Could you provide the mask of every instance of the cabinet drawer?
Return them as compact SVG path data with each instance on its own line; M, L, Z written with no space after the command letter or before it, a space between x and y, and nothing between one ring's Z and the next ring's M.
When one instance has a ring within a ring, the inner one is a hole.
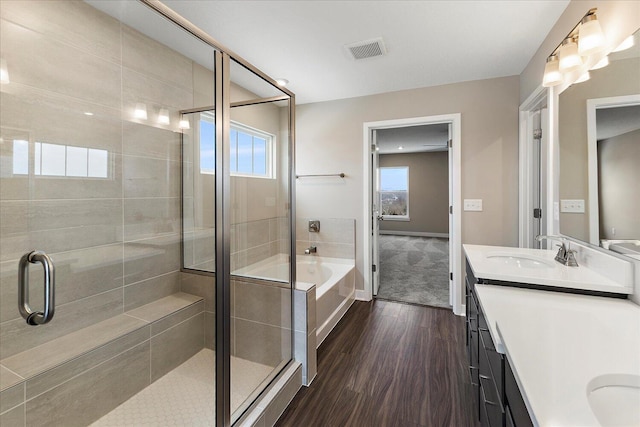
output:
M489 330L481 328L479 328L479 332L481 347L480 351L485 351L491 371L491 375L499 391L500 398L503 399L504 357L502 354L498 353L492 340Z
M514 427L533 427L531 419L525 404L511 368L507 360L505 360L505 393L506 405L509 407Z
M485 413L491 427L503 427L504 413L502 406L499 402L491 399L487 396L486 391L490 389L491 384L487 384L486 379L485 381L481 375L480 392L480 411ZM489 386L485 390L485 383Z

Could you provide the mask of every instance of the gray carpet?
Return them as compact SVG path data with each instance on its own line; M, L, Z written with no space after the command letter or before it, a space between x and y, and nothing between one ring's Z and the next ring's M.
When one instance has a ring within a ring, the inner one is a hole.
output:
M383 299L439 307L450 308L449 301L449 239L440 238L385 235L379 235L380 268L380 283L378 297Z

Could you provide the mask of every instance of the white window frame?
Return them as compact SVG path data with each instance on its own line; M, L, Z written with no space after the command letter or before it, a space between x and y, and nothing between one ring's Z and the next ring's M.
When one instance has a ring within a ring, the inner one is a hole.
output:
M380 182L379 201L380 210L382 211L382 194L391 192L382 190L382 169L406 169L406 188L407 198L406 202L407 206L407 210L406 215L382 215L383 220L400 221L410 221L409 198L410 193L409 182L409 178L410 170L409 166L388 166L384 167L379 167L379 178Z
M230 176L264 179L275 179L276 177L275 170L276 172L275 162L276 156L275 152L276 142L276 136L260 129L254 128L239 122L231 121L231 129L240 132L251 135L251 136L263 139L266 141L265 154L266 155L265 174L261 175L250 173L242 173L231 171ZM202 166L200 156L200 150L198 150L198 161L200 165L200 174L215 174L215 170L203 169ZM202 114L200 120L205 118L215 124L213 120L215 118ZM234 144L234 142L230 140L230 144ZM236 152L236 162L237 160L237 150Z

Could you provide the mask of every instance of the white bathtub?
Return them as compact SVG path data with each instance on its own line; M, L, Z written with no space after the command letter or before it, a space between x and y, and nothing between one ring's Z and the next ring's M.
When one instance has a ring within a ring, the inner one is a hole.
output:
M310 255L298 255L296 267L296 288L306 289L311 285L316 285L316 346L320 345L346 312L355 299L355 260L321 257ZM255 278L288 282L289 268L286 256L281 254L233 272L235 274Z

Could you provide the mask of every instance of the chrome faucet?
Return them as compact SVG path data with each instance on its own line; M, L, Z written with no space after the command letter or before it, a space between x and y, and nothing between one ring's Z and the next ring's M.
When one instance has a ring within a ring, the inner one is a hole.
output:
M561 244L556 246L560 247L555 257L556 261L566 266L573 267L578 267L577 261L575 257L576 251L571 249L570 248L570 241L562 236L552 235L539 235L535 237L536 241L549 240L555 240L561 242Z
M308 254L317 253L317 247L315 246L310 246L310 247L305 249L304 254Z

